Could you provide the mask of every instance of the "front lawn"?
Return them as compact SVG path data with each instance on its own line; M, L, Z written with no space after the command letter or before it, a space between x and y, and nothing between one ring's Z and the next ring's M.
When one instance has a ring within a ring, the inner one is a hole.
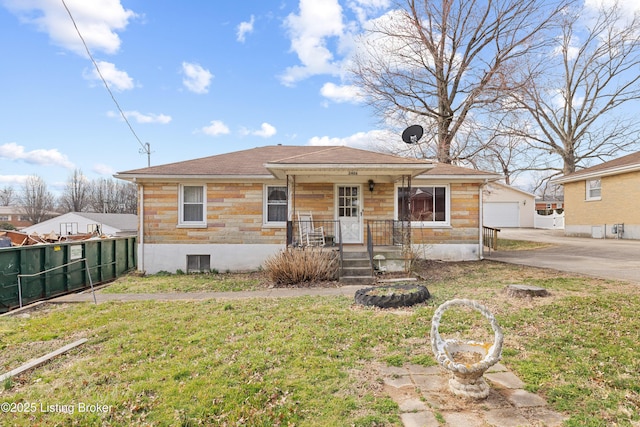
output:
M252 291L266 288L268 284L263 274L257 273L234 274L213 272L205 274L176 274L166 273L144 276L133 273L122 277L101 290L102 293L164 293L187 292L223 292Z
M552 408L568 415L567 426L637 425L640 420L640 362L637 351L640 334L640 289L631 285L485 261L470 263L430 263L419 268L433 297L424 304L401 310L382 310L354 305L352 299L341 297L302 297L282 299L218 300L182 302L138 302L48 306L25 317L0 317L0 372L6 372L27 360L85 336L89 342L47 364L0 385L0 402L21 411L0 414L0 425L126 425L375 426L401 426L398 406L383 393L376 365L435 364L429 344L430 319L436 307L452 298L474 298L490 308L503 328L505 337L503 362L525 382L527 389L545 397ZM467 313L448 312L441 322L440 333L476 337L485 325ZM511 299L502 292L505 286L516 282L546 287L552 296L538 299ZM179 290L185 276L169 276L175 282L168 287Z

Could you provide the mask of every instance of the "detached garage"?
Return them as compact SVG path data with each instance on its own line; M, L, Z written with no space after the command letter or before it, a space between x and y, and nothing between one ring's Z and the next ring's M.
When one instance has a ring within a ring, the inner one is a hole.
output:
M496 228L505 227L515 227L534 228L535 201L535 195L504 184L493 182L486 185L483 194L483 225Z

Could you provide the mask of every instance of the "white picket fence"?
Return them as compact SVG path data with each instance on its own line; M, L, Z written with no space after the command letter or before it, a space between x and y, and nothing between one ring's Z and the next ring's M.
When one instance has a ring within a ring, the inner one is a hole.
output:
M534 228L547 229L564 229L564 212L561 214L557 214L554 210L554 213L550 215L541 215L537 213L534 213Z

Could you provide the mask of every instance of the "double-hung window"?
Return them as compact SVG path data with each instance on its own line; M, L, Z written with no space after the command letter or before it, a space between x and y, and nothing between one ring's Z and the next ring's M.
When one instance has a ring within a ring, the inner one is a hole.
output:
M265 186L265 212L264 216L266 220L266 224L281 225L285 224L287 220L287 204L288 206L287 190L287 186Z
M601 179L596 179L586 180L586 200L601 200Z
M397 194L397 218L400 220L409 220L417 226L442 226L449 225L450 221L450 216L449 187L446 185L435 185L431 186L399 187Z
M186 227L206 227L206 186L202 185L180 185L180 192L179 221L178 225Z

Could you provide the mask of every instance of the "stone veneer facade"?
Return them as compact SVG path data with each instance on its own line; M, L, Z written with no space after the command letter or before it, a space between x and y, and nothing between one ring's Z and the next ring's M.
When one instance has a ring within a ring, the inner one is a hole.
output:
M161 270L172 271L185 268L187 254L211 254L211 267L221 271L253 270L260 267L266 257L283 249L286 243L286 227L263 224L264 183L227 183L207 182L207 228L178 227L179 199L179 183L162 183L145 183L139 212L143 214L142 223L144 228L140 242L144 249L139 255L143 270L150 274ZM446 260L477 260L481 257L480 238L480 184L466 184L450 183L449 187L450 195L450 223L446 226L412 227L412 240L416 254L421 257ZM315 221L333 221L335 217L335 185L331 183L297 183L290 201L290 209L300 212L312 212ZM366 184L362 184L363 220L395 220L396 199L396 185L392 183L376 183L374 191L370 193ZM413 186L435 184L429 181L414 180ZM282 183L269 181L269 185L286 185Z

